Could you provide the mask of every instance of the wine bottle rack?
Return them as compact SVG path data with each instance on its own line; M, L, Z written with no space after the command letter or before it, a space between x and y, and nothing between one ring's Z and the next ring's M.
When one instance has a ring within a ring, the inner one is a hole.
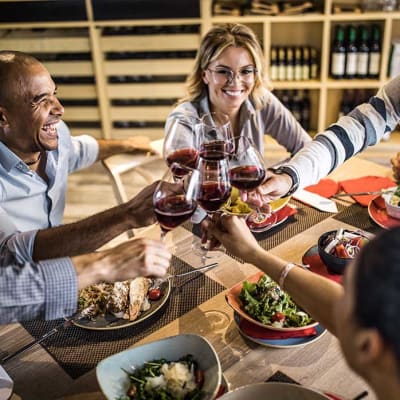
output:
M163 125L176 100L184 94L184 81L192 66L202 35L213 25L229 22L246 24L256 32L264 48L264 62L269 73L272 48L316 48L318 72L314 79L302 80L281 80L271 81L275 90L308 90L310 102L309 132L322 131L337 119L343 94L346 89L378 90L388 79L388 68L392 41L400 36L400 12L333 13L334 0L324 0L312 12L296 15L263 15L213 16L213 0L171 0L168 4L163 0L139 0L134 2L127 0L72 0L64 1L0 1L0 48L25 51L41 59L55 78L60 99L66 103L65 121L71 125L74 134L89 133L97 137L118 138L144 134L155 140L163 136ZM330 55L335 29L338 24L377 25L381 28L381 55L379 76L375 79L331 79L330 74ZM42 10L53 7L50 14Z

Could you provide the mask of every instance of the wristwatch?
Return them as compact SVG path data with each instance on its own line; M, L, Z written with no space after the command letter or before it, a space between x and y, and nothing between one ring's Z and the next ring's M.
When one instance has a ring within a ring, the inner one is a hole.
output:
M274 167L268 168L275 174L285 174L289 175L292 180L292 185L287 193L281 197L286 197L291 195L297 190L299 185L299 181L298 176L295 170L287 166L277 166L279 167Z

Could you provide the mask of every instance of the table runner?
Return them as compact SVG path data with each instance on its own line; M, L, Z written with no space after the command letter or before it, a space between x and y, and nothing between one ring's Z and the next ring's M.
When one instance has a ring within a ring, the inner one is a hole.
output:
M226 289L223 286L201 273L189 277L175 279L172 283L173 288L169 299L166 304L151 317L139 324L120 329L103 331L86 330L82 328L73 326L62 332L55 334L42 345L71 378L75 379L86 373L96 366L99 361L113 354L120 352L184 314ZM36 320L20 323L34 338L38 338L59 324L63 320L47 321L40 321ZM193 270L191 266L177 257L173 256L170 269L171 274L180 273ZM73 352L78 346L80 348L79 353Z
M368 209L357 204L353 204L334 216L334 219L354 226L360 229L376 234L384 229L379 226L373 222L368 213Z

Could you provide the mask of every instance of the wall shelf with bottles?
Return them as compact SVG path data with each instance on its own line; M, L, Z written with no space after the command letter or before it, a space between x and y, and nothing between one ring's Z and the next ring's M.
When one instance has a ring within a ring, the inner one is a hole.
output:
M176 100L183 95L185 78L191 69L202 35L213 25L226 22L242 23L251 27L257 34L263 46L266 67L271 75L274 49L283 48L295 58L297 49L315 52L317 70L306 79L273 79L272 84L276 91L308 91L310 110L309 131L314 132L321 131L336 120L341 108L342 98L346 90L376 90L387 81L392 42L397 38L400 43L400 11L385 12L375 11L356 14L352 12L332 13L335 0L315 1L318 6L313 12L296 15L252 15L234 16L213 14L213 0L191 0L189 8L187 0L173 0L165 7L163 0L137 0L133 3L128 0L60 0L56 2L44 0L0 1L0 49L14 49L29 52L41 58L55 78L61 99L66 105L65 119L72 127L73 133L89 132L99 137L125 137L144 133L154 139L162 137L164 121ZM333 79L331 75L331 51L337 25L378 25L380 29L380 73L376 79ZM45 19L41 7L54 7L51 15Z

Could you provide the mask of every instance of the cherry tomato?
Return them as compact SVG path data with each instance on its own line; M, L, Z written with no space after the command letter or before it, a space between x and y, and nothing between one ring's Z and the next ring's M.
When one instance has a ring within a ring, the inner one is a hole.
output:
M349 258L349 256L343 244L338 244L335 248L336 254L338 257L343 258Z
M280 322L285 320L285 315L281 312L277 312L271 317L272 321L276 322Z
M198 388L202 388L204 381L204 374L202 370L198 369L196 369L195 374L195 381Z
M157 288L156 288L148 291L148 296L150 300L156 300L160 299L161 295L161 290Z

